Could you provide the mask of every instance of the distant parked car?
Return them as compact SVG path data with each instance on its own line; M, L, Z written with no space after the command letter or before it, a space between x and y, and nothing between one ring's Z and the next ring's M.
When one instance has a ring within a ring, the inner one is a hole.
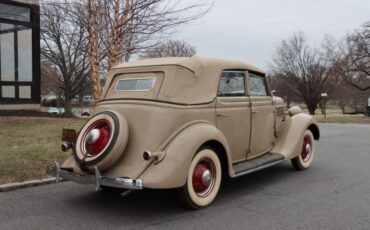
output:
M81 114L81 116L90 116L91 115L91 111L88 109L82 109Z
M45 111L45 112L53 114L62 114L66 111L65 110L64 108L51 107L47 107Z
M94 97L90 95L85 95L83 98L83 103L86 104L93 103L94 101Z
M191 58L171 58L144 60L122 64L112 68L100 100L97 104L96 113L78 132L72 129L63 129L62 150L72 149L72 154L61 166L57 163L53 171L47 170L58 179L62 178L84 184L95 184L96 189L111 187L134 190L149 189L176 189L181 200L190 207L196 209L204 207L212 203L219 191L222 177L238 177L290 160L295 169L302 170L309 168L315 156L315 142L320 136L318 124L314 117L304 113L296 106L285 111L284 102L281 98L273 96L264 72L250 65L239 62L195 57Z

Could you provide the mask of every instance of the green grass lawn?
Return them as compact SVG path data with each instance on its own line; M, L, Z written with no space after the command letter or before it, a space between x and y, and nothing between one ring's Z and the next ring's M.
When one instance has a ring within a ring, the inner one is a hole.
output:
M325 119L324 115L315 115L315 117L319 122L326 123L349 123L366 124L370 124L370 118L368 117L364 117L364 115L360 114L356 115L352 115L334 114L329 114Z
M64 153L60 151L61 137L61 130L64 128L72 128L79 130L86 120L78 118L52 118L8 117L0 117L0 184L12 182L18 182L33 179L38 179L47 177L45 170L47 164L53 164L54 160L63 161L70 153Z

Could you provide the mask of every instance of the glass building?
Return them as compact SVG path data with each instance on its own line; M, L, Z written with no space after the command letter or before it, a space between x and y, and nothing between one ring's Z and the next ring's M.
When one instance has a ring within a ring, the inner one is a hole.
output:
M38 1L32 0L0 0L0 104L40 104L40 99L40 18Z

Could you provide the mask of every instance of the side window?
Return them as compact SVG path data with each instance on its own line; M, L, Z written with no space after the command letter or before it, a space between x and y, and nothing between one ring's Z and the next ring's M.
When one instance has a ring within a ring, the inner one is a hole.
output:
M267 89L266 87L264 78L261 77L256 75L250 74L250 86L251 96L268 96L267 93Z
M218 96L226 97L229 96L245 96L245 73L241 71L224 71L221 76L220 81L218 93Z

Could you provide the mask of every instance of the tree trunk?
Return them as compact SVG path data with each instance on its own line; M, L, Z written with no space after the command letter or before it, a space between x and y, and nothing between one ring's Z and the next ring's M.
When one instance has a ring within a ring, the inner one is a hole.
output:
M324 112L325 108L324 109L325 106L323 102L321 102L320 104L319 102L319 107L321 111L321 114L324 115L324 114L325 110Z
M91 67L91 78L93 85L93 95L96 101L100 99L100 91L101 86L100 86L99 61L99 50L98 33L97 28L99 28L98 20L95 20L96 16L97 18L96 4L95 0L89 0L88 3L88 51L90 59Z
M91 77L93 85L93 95L95 99L95 100L99 100L100 98L101 89L100 82L99 66L97 65L92 65L91 73Z
M317 108L317 104L319 104L311 101L307 101L309 102L306 102L306 105L310 115L315 115L315 112Z
M343 115L344 113L345 115L345 104L343 103L341 103L340 107Z
M290 108L291 106L291 101L288 97L286 102L287 104L287 108Z
M68 117L72 117L74 116L72 112L72 106L71 102L72 98L68 97L65 97L64 106L65 111L64 115Z

